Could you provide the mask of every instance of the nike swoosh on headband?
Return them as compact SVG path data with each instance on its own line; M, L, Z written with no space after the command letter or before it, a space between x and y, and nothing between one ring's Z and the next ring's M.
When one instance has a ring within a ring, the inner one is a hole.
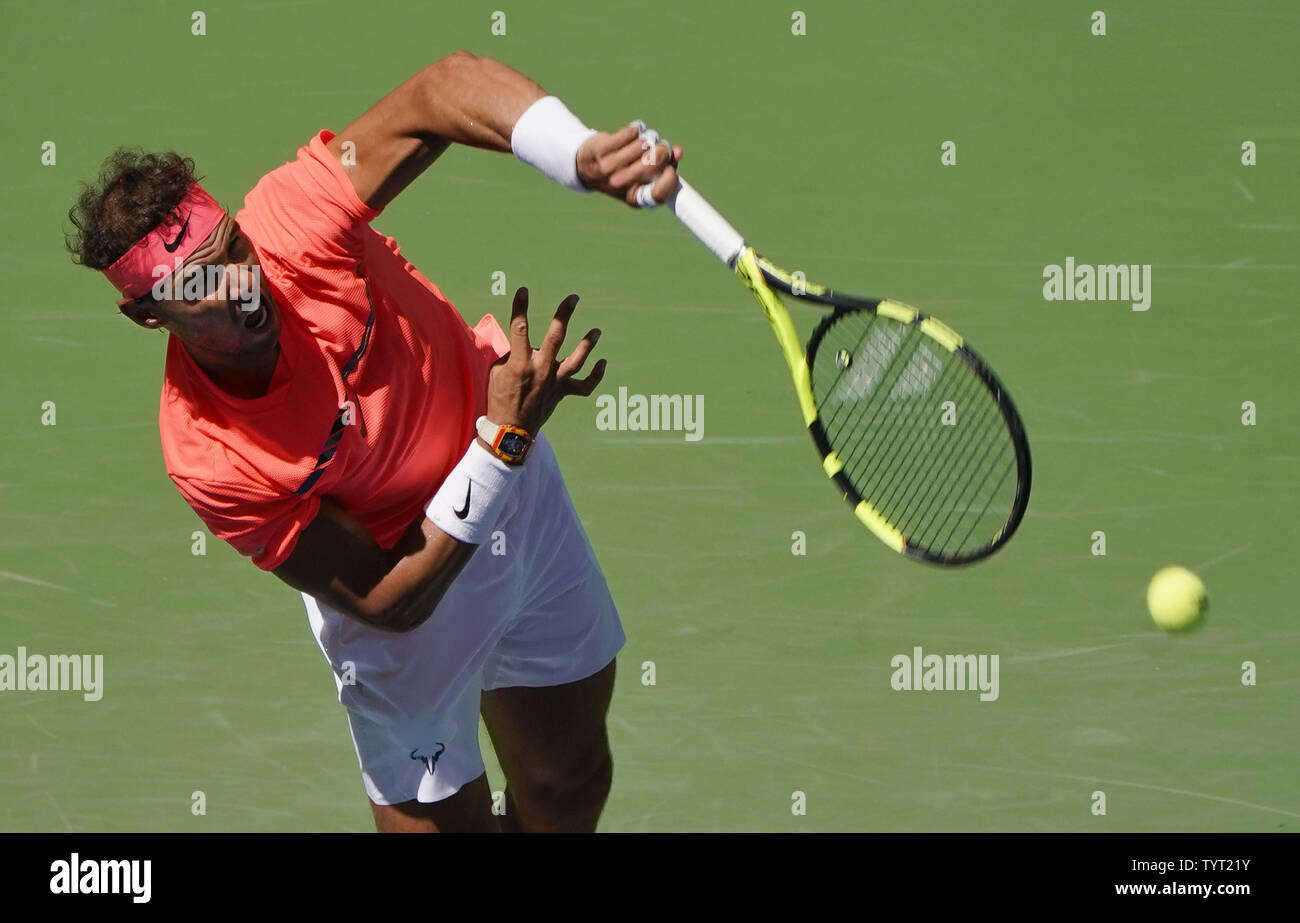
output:
M188 214L176 238L170 244L164 241L163 244L165 250L170 253L174 253L179 246L183 239L189 224L190 219Z

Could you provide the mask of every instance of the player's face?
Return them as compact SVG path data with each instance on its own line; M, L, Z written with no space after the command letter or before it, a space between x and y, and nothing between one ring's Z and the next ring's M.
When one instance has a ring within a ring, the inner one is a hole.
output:
M228 214L209 237L171 279L170 291L161 287L167 298L156 298L148 308L163 327L189 345L207 352L232 357L247 356L251 359L275 348L280 334L280 315L261 272L260 264L250 242Z

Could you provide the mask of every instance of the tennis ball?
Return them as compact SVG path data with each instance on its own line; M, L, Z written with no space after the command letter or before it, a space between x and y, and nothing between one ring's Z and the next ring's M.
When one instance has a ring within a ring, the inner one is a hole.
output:
M1147 596L1148 607L1155 622L1162 629L1168 632L1179 632L1193 629L1201 623L1208 604L1205 586L1197 575L1183 567L1171 566L1162 569L1155 574L1148 587Z

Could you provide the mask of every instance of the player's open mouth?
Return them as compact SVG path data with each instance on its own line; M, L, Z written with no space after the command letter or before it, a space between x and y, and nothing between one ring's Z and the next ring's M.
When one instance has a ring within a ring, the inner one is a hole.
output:
M270 313L265 303L263 303L244 320L244 326L251 330L257 330L265 326L269 319Z

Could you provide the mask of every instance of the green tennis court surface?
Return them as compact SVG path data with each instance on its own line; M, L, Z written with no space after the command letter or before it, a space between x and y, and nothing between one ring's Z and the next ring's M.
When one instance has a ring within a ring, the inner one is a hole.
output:
M494 4L224 4L207 9L207 36L191 36L190 11L149 3L5 4L3 146L4 452L0 454L0 654L102 654L103 699L87 703L79 693L0 691L0 831L361 831L372 828L341 706L296 594L210 536L203 557L191 553L199 522L164 475L155 428L165 342L116 314L109 284L70 263L61 242L76 188L119 143L178 150L197 159L206 187L229 207L322 126L337 130L425 63L461 47L499 58L537 79L594 127L642 117L687 150L681 171L765 254L836 288L903 299L955 326L999 372L1022 410L1034 455L1034 490L1020 534L988 563L946 573L900 559L858 525L819 471L772 337L750 298L666 213L640 214L560 189L509 158L453 149L374 223L472 319L510 309L491 289L495 271L546 307L575 290L611 364L600 393L703 395L703 432L598 430L595 403L570 399L547 426L629 632L609 723L617 773L602 830L1294 830L1300 820L1296 537L1298 236L1296 7L1280 1L1107 4L1106 36L1091 34L1090 8L1069 2L805 4L807 35L792 35L792 4L748 3L743 17L697 2L655 4L564 2L506 8L506 35L492 36ZM1043 268L1074 262L1152 266L1150 310L1122 301L1045 301ZM999 694L891 689L892 657L922 652L999 655ZM1187 638L1161 635L1144 610L1145 581L1170 562L1199 571L1212 597L1207 626ZM56 142L57 165L40 164L44 141ZM1256 143L1257 166L1242 165L1242 142ZM956 166L940 164L943 142L956 143ZM206 794L206 815L191 813L192 793ZM817 317L792 305L804 334ZM483 737L493 789L503 784Z

